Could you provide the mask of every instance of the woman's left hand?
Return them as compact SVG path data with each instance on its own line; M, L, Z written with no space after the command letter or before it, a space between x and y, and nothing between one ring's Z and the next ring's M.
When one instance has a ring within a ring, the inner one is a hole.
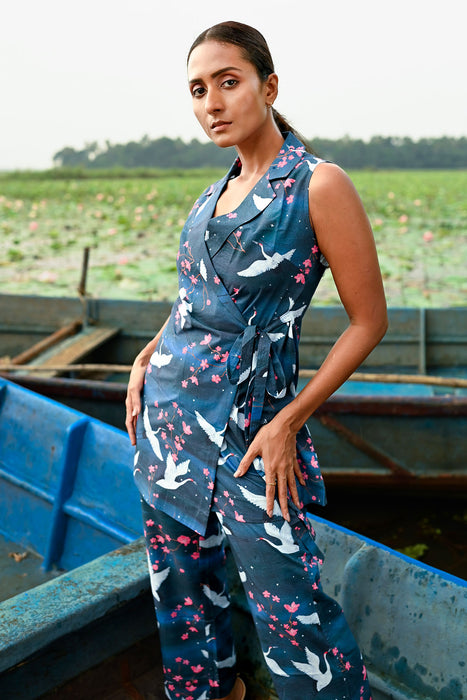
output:
M295 506L300 507L296 479L304 486L305 482L297 461L296 446L296 433L286 425L281 418L281 414L277 414L269 423L261 427L244 455L234 476L239 478L245 474L256 457L262 457L264 465L266 488L266 507L269 517L273 515L274 500L277 489L279 503L283 517L288 521L290 520L288 508L288 490Z

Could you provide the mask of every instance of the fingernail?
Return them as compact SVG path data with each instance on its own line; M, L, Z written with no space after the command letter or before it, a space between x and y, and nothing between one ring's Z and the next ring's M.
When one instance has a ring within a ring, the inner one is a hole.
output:
M238 470L234 473L234 477L237 478L239 475L239 470Z
M271 510L267 510L267 513L268 517L272 517L273 513L273 511Z
M134 408L132 412L132 415L133 417L137 415L137 413L138 413L136 408Z

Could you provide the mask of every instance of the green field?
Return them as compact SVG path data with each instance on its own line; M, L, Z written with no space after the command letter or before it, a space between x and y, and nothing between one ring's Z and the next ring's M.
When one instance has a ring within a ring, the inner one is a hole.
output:
M91 246L90 265L86 289L91 296L148 300L171 299L177 294L175 257L180 229L195 198L217 175L211 171L180 175L171 174L136 178L63 179L4 175L0 177L0 288L2 292L62 296L76 296L84 246ZM439 307L466 305L467 295L467 171L357 171L350 174L363 200L374 230L389 305ZM321 305L339 303L331 275L327 273L315 296L315 303Z

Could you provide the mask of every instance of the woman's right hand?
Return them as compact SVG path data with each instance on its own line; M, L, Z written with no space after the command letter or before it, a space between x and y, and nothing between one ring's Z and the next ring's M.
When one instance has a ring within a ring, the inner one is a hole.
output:
M160 338L164 330L168 323L168 317L157 334L145 347L137 356L133 364L130 375L125 403L126 407L126 418L125 423L132 445L136 445L136 425L139 413L141 412L141 394L143 389L146 370L152 355L157 347Z
M130 375L125 403L126 407L126 418L125 423L132 445L136 445L136 425L139 413L141 412L141 393L143 388L147 362L138 356L135 360Z

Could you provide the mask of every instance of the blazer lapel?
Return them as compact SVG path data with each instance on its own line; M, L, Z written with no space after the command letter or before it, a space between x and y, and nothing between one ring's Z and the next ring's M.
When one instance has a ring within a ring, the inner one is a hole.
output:
M277 190L285 186L279 180L286 180L303 159L304 147L293 134L288 135L280 151L268 170L256 184L254 188L249 192L236 210L227 214L213 219L215 223L215 236L211 239L209 229L209 219L206 228L205 239L210 238L209 250L211 257L215 255L224 244L227 239L232 233L253 220L268 208L277 196ZM222 188L225 186L225 178L222 182ZM220 190L216 197L216 203L220 194ZM215 207L210 208L211 212L215 211ZM227 177L231 177L232 168Z

